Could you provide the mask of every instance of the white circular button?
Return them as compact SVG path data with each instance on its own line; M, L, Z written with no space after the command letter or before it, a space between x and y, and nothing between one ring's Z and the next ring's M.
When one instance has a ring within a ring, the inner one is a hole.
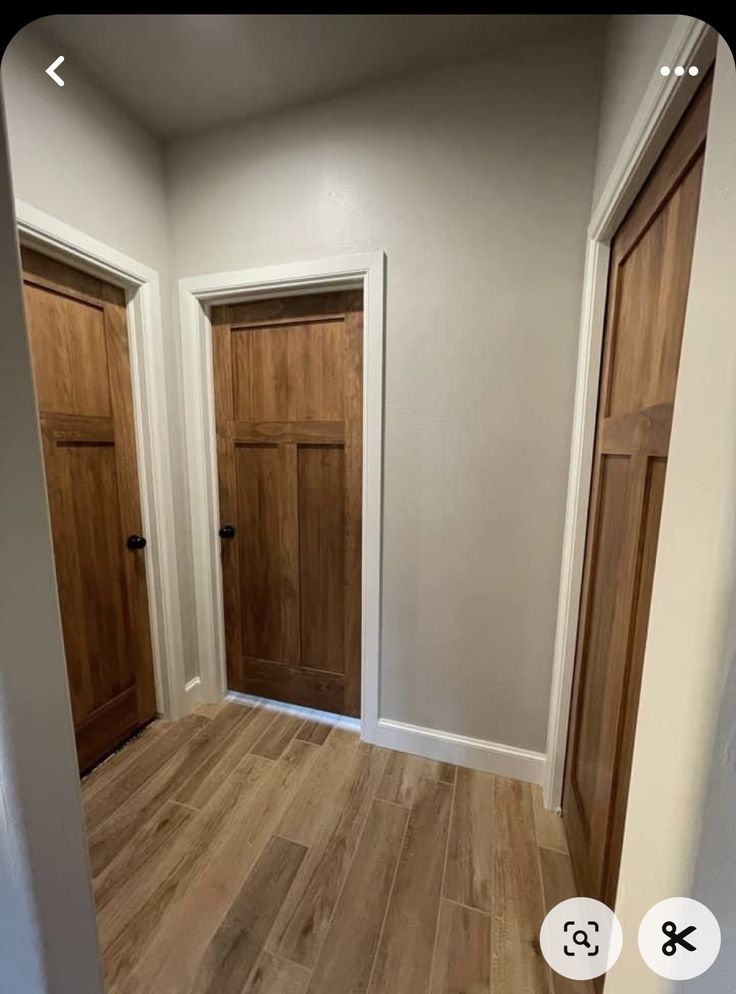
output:
M643 959L652 970L663 978L679 981L691 979L701 975L714 963L720 951L721 933L717 919L706 906L690 898L674 897L660 902L650 909L641 922L638 936L639 948Z
M547 914L540 931L540 946L545 959L553 970L564 977L575 980L591 980L607 972L615 964L621 952L623 941L622 928L614 913L605 905L596 900L582 897L569 899L558 904Z

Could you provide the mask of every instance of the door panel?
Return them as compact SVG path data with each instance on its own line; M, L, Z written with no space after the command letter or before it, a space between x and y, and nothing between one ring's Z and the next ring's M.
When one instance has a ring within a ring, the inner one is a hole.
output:
M362 294L351 291L286 298L213 308L213 349L221 523L235 526L235 537L223 540L222 551L228 678L231 689L345 713L360 713L360 605L362 414Z
M233 363L234 413L236 419L253 421L329 419L342 417L344 381L344 323L342 318L336 317L329 320L310 319L306 325L303 320L272 326L243 329L232 338Z
M706 78L612 242L600 392L563 805L579 891L613 905L617 885L668 450L694 240L711 84Z
M621 539L624 532L630 476L630 459L623 456L610 456L601 462L595 545L592 552L595 561L605 564L605 570L594 570L589 590L589 617L585 635L587 643L583 650L588 663L581 677L581 703L579 715L578 747L572 759L569 784L578 802L583 826L591 849L595 848L594 829L595 810L609 666L608 651L611 642L614 607L620 580L622 546Z
M607 409L609 416L672 401L679 362L683 317L686 306L692 250L682 251L683 246L691 246L696 223L702 161L684 175L665 207L654 220L633 249L620 263L618 275L620 313L615 326ZM644 287L652 289L645 295L639 291Z
M141 531L124 292L30 250L23 250L26 311L42 434L56 568L68 674L80 769L93 765L156 714L144 555L127 549L126 536Z
M29 329L38 406L45 414L58 413L110 417L111 412L108 376L100 376L99 372L107 368L107 356L104 309L93 300L73 299L49 291L48 287L33 286L26 283L26 307L33 320Z
M301 598L301 666L339 673L344 672L345 566L345 460L343 446L299 445L297 449L297 462L299 514L299 562Z
M295 580L298 549L297 521L290 492L293 483L292 446L235 444L237 487L237 527L235 540L240 561L240 608L243 650L246 656L295 666L299 659L299 617L298 586Z

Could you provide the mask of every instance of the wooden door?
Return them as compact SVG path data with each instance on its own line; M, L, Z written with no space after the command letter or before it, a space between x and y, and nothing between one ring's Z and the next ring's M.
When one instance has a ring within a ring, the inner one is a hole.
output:
M214 307L212 314L219 480L228 679L230 689L354 716L360 711L362 389L362 293L343 291Z
M599 405L563 807L579 891L613 905L616 893L669 442L697 216L711 85L705 80L612 242Z
M88 769L154 716L156 712L144 555L143 550L127 547L130 536L142 538L124 291L30 250L22 250L26 312L42 435L57 579L68 674L80 769Z

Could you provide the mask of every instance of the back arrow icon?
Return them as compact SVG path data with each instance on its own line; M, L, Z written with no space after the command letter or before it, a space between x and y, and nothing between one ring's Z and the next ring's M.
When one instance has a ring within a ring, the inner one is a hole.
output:
M64 61L64 56L59 56L45 71L55 83L60 86L64 87L65 82L55 71Z

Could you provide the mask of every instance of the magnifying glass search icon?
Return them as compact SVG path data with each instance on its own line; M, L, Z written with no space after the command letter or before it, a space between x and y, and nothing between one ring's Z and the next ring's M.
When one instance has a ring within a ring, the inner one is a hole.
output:
M574 943L579 946L584 946L589 949L591 948L587 933L583 930L578 930L574 932L572 938Z

